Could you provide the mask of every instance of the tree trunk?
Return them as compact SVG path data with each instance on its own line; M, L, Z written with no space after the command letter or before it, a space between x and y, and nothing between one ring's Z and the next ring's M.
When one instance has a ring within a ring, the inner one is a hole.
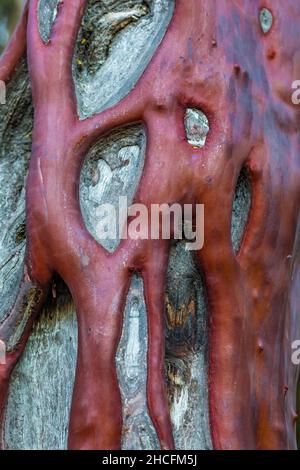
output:
M292 342L300 337L300 323L297 317L299 278L299 203L300 199L299 144L297 138L298 111L291 101L290 90L296 68L297 44L289 24L300 16L300 8L295 0L289 0L284 8L279 0L272 1L272 10L261 10L260 1L233 2L205 0L118 0L86 1L30 0L12 42L0 62L0 79L7 81L7 103L0 107L0 231L1 235L0 264L0 336L7 348L7 365L0 365L0 421L2 425L2 447L14 449L160 449L272 449L295 448L297 368L290 361ZM202 251L187 251L185 241L99 239L99 204L113 204L117 209L119 196L144 204L205 204L205 242ZM24 55L27 30L27 51Z

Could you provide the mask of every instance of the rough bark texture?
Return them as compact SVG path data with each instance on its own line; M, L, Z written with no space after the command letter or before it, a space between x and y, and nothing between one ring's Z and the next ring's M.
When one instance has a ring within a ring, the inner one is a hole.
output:
M118 448L123 440L123 448L173 448L193 448L295 448L295 389L297 372L290 362L290 343L300 336L296 294L299 287L299 141L297 133L298 113L290 102L290 85L296 77L298 52L296 28L290 26L300 14L296 0L261 5L259 1L232 2L196 0L188 2L177 0L170 25L173 2L90 2L81 23L85 1L64 2L56 12L57 1L31 1L27 39L29 64L35 114L30 169L27 184L27 249L23 268L22 258L24 251L24 179L29 161L27 136L31 106L25 106L28 87L25 64L21 64L9 85L9 106L3 110L1 167L15 166L15 185L3 172L4 190L13 194L0 208L5 217L1 271L3 286L3 306L0 338L9 343L8 367L0 367L0 417L4 423L6 398L8 394L3 442L11 448L65 448L76 355L77 365L68 441L71 448ZM184 243L171 244L161 241L109 243L103 249L96 240L94 210L100 202L113 201L121 192L147 205L154 202L205 203L205 247L194 257L184 250ZM20 45L24 29L23 21L7 53L0 63L0 79L9 80L23 50ZM29 330L49 289L57 299L49 301L34 328L24 355L12 374L8 393L9 376L26 344ZM203 111L209 120L199 131L198 140L205 144L196 147L190 137L199 127L197 110ZM71 291L77 315L77 326L68 295L54 275L61 276ZM131 37L133 52L122 70L121 57ZM12 125L18 99L24 110L17 125ZM264 5L272 12L272 25L260 11ZM167 32L148 67L146 67L166 28ZM151 48L143 46L155 32L157 37ZM208 423L207 365L209 372L209 401L210 427ZM79 121L76 114L83 118L102 110L101 114ZM114 86L108 85L107 74L114 78ZM17 297L15 286L18 281L21 287ZM20 152L13 146L19 138ZM208 330L210 349L207 358ZM73 92L72 75L77 95Z

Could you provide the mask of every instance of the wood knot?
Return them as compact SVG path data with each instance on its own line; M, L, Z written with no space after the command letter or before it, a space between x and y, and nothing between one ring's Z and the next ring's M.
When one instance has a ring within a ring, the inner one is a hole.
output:
M273 49L269 49L267 52L267 59L270 60L274 60L276 56L276 51L272 48Z
M234 64L233 68L234 72L234 73L237 77L240 73L241 71L241 68L238 64Z
M264 350L264 344L262 340L261 339L259 340L258 341L257 349L259 353L262 353Z

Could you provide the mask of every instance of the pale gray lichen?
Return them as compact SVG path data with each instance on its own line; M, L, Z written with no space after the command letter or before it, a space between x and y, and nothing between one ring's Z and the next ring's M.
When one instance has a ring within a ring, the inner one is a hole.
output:
M77 326L75 308L70 296L64 285L60 283L56 287L57 299L49 299L39 319L35 324L24 352L12 375L9 392L9 396L6 414L5 433L6 444L9 449L24 450L62 450L67 448L67 434L75 374L77 351Z
M124 315L123 329L116 358L117 370L121 392L123 407L123 423L122 446L124 450L148 450L160 448L155 430L148 414L147 397L146 389L147 385L147 352L148 346L147 323L147 312L144 297L144 287L142 277L134 273L131 284L127 297Z
M103 3L96 0L90 0L88 4L88 9L82 23L77 44L77 49L75 54L76 58L77 71L92 74L96 73L105 62L108 57L112 43L116 35L132 23L136 22L141 18L149 13L149 7L141 0L129 0ZM100 34L103 39L101 41L97 40Z
M131 206L141 176L144 164L146 140L145 132L142 125L135 125L113 131L108 135L99 140L90 150L87 155L81 172L80 189L80 202L82 213L86 226L95 239L108 251L113 252L118 246L120 242L118 225L116 237L103 238L99 230L99 224L101 225L102 217L108 218L98 211L101 204L110 204L115 208L117 220L119 220L119 198L126 195L128 202ZM111 216L112 224L115 217Z
M232 212L231 229L231 236L233 248L236 254L239 249L244 236L246 227L248 222L251 208L252 196L252 188L249 173L247 169L243 168L239 176L235 190Z
M205 144L206 140L209 130L209 122L207 116L201 111L197 109L193 108L187 108L185 115L185 127L187 139L188 143L192 146L202 148Z
M25 183L28 170L31 147L31 135L33 123L33 109L31 101L31 93L26 61L22 60L13 78L7 87L6 105L0 105L0 222L0 320L6 315L14 301L17 287L20 282L22 274L25 246Z
M205 284L199 268L195 262L192 252L185 249L185 240L173 244L171 249L167 275L166 290L167 304L166 341L166 370L168 391L175 443L177 449L203 450L212 448L209 422L208 403L208 370L207 365L208 343L208 307Z
M108 0L104 1L94 0L89 0L84 20L80 31L73 62L73 72L78 105L78 114L83 119L115 104L123 98L135 85L148 65L164 35L172 17L174 6L174 0L150 0L146 2L139 0ZM98 31L99 15L95 13L100 7L103 11L102 25ZM125 22L118 22L122 14ZM90 29L90 40L87 34Z
M273 24L273 17L272 13L269 9L265 8L262 8L260 12L260 23L263 33L266 34L269 32Z
M51 34L51 30L57 15L58 11L58 7L61 0L40 0L38 7L38 19L39 31L42 39L45 44L48 44Z

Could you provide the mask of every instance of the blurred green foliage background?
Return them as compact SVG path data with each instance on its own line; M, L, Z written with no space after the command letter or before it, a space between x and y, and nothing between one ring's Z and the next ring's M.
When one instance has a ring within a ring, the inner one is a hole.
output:
M0 0L0 52L2 51L13 30L22 10L23 0Z

